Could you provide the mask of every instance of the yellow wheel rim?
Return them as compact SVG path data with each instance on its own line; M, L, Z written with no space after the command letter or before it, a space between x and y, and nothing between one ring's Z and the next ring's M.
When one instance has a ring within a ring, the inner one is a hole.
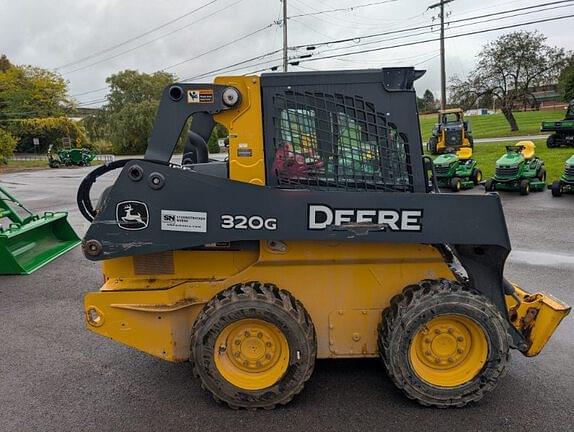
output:
M286 371L289 363L289 347L285 335L274 324L258 319L244 319L235 322L224 328L217 338L214 351L214 360L217 369L224 379L234 386L248 390L259 390L267 388L273 385L281 379Z
M476 176L477 183L478 182L482 181L482 173L479 171Z
M409 354L412 368L418 377L429 384L441 387L455 387L467 383L477 376L485 365L488 355L488 342L484 331L480 325L468 317L457 315L443 315L433 319L421 327L411 342Z

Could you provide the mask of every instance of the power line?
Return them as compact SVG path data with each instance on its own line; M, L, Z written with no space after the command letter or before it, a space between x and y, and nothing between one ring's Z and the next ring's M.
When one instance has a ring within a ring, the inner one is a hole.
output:
M152 29L140 34L125 40L124 41L105 49L96 52L77 60L64 64L53 69L58 70L80 63L84 61L100 55L114 50L122 46L130 43L134 41L157 31L199 11L220 0L212 0L207 3L195 9L177 17L158 26Z
M392 34L396 34L435 27L437 25L431 24L424 25L387 31L383 32L357 36L321 42L313 44L300 45L291 47L293 49L307 48L309 46L319 46L335 44L349 42L364 39L380 36L384 36ZM498 15L511 13L529 9L542 7L562 3L570 3L574 0L560 0L547 3L518 8L471 17L454 20L450 20L448 24L474 20Z
M190 23L180 27L167 33L131 48L120 52L116 54L94 62L84 66L66 72L62 72L63 75L68 75L91 67L95 65L100 64L119 57L123 56L123 55L141 48L175 33L185 29L197 23L213 16L223 11L228 9L233 6L244 1L245 0L238 0L233 3L223 8L217 10L201 18Z
M304 13L290 16L289 19L294 18L310 16L320 15L328 13L331 13L343 11L351 11L362 8L383 4L395 2L399 0L385 0L383 1L373 2L371 3L339 8L324 10L316 10L313 8L316 12Z
M501 30L523 26L542 23L571 18L574 17L574 13L570 15L567 15L543 19L497 27L494 28L482 29L470 32L453 35L449 35L445 36L445 39L452 39L467 36L483 33ZM299 61L303 62L314 61L333 58L346 56L366 53L401 47L410 46L432 42L438 41L440 38L433 38L420 41L416 41L400 44L382 47L368 49L320 57L306 58Z

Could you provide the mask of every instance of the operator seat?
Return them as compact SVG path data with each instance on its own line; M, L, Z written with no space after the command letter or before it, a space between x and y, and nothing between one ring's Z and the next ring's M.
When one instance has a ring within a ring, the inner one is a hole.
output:
M521 151L521 152L523 156L526 160L529 160L533 158L535 154L535 144L531 141L521 141L516 144L517 146L521 146L523 147Z

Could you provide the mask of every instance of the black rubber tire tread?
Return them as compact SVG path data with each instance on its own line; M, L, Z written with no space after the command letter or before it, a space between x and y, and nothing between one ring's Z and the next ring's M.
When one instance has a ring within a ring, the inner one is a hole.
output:
M487 179L484 184L485 192L488 192L495 191L495 183L493 179Z
M461 180L459 177L452 177L449 182L449 186L452 192L458 192L462 189Z
M554 182L553 182L551 186L551 192L553 197L560 197L562 194L562 185L560 181L559 180Z
M508 333L508 324L494 305L480 293L461 283L442 279L440 280L425 280L415 285L407 286L400 295L393 298L389 307L383 311L381 324L379 326L378 349L388 375L392 381L408 398L413 399L422 405L441 408L462 407L470 403L476 402L496 387L498 380L505 375L510 356L510 337ZM409 360L409 351L411 339L423 323L429 321L436 316L455 312L460 314L466 310L473 314L472 319L479 317L481 326L490 330L485 332L489 341L489 355L483 370L472 380L458 387L448 388L433 386L421 380L411 368Z
M545 182L546 180L546 171L544 166L541 166L538 171L537 176L537 177L540 181Z
M554 134L550 134L552 135L549 135L546 142L547 146L547 148L552 148L557 147L556 142L556 135Z
M194 376L201 379L203 389L210 393L216 402L225 402L231 409L273 409L278 405L285 405L301 392L306 381L311 377L315 364L317 346L315 329L310 317L301 302L294 298L288 291L279 289L275 285L256 282L242 284L238 284L219 293L206 304L193 325L190 348L190 360ZM267 389L252 391L240 389L227 382L218 372L213 359L214 346L209 348L209 342L214 344L220 332L232 322L247 318L265 319L280 328L284 333L289 344L290 354L289 365L285 374L277 383ZM292 343L295 338L300 342L297 346ZM300 351L300 360L293 354ZM278 322L278 316L282 317L282 321Z
M435 136L431 136L427 144L427 150L433 155L434 155L438 154L437 150L438 140Z
M520 195L526 196L527 195L530 193L530 185L528 180L526 179L524 179L520 181L519 186L519 191Z
M478 168L474 168L472 171L471 176L471 181L475 184L473 185L478 185L482 179L482 171ZM479 181L479 172L480 174L481 179Z

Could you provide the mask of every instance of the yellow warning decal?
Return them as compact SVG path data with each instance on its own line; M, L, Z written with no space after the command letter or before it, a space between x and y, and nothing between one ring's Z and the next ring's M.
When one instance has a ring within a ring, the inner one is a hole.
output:
M192 90L188 90L187 95L187 103L214 103L214 94L213 89L194 89Z

